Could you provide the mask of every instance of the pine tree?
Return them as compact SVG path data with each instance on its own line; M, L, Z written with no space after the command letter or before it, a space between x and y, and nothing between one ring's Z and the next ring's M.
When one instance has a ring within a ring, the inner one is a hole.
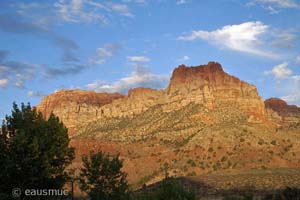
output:
M5 180L5 184L0 184L0 193L4 194L11 195L12 188L17 187L22 189L31 188L44 188L58 189L62 188L68 177L65 171L66 167L71 163L74 158L74 149L69 146L69 140L66 127L60 122L58 118L51 114L49 119L45 120L40 112L39 114L38 112L28 104L21 104L21 109L19 109L17 104L13 102L13 108L11 116L6 116L6 117L2 124L2 130L0 134L0 179L1 181Z

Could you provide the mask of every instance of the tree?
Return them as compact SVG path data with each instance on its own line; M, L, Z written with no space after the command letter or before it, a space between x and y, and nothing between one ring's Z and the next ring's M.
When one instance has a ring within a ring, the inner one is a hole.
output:
M92 200L116 200L129 199L129 187L126 179L127 175L126 173L121 171L121 169L123 166L123 162L119 159L119 155L113 156L99 151L98 153L90 152L90 156L89 158L85 155L82 156L83 166L81 170L79 179L80 185L81 190L86 192Z
M195 200L195 194L191 191L185 189L175 178L171 177L166 177L161 183L161 185L156 192L155 197L156 200Z
M19 110L17 103L13 103L13 108L11 116L6 116L2 124L2 130L0 134L0 180L5 180L5 184L0 184L0 193L11 195L12 188L17 187L23 189L29 188L44 189L44 188L59 189L63 187L68 177L65 171L66 167L71 163L74 158L74 149L69 146L69 141L67 129L52 113L47 120L43 118L42 114L37 112L36 109L31 107L29 103L26 105L22 103Z
M175 178L166 176L161 182L157 184L157 185L151 192L147 192L147 190L143 189L144 191L136 195L135 199L140 200L195 200L196 198L194 192L184 188L181 183L177 180Z

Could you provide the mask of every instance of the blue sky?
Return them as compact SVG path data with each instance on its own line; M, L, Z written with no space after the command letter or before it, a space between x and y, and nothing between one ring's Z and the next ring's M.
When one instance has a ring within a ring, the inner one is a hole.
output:
M300 0L212 0L208 1L192 0L81 0L18 1L2 0L0 4L0 119L10 112L13 101L19 102L29 102L33 105L37 105L44 96L60 89L80 89L95 90L101 92L117 92L126 93L127 89L141 86L156 88L166 88L173 69L180 64L193 65L205 64L210 61L216 61L222 64L225 71L257 86L259 93L263 99L271 97L280 97L292 104L300 105Z

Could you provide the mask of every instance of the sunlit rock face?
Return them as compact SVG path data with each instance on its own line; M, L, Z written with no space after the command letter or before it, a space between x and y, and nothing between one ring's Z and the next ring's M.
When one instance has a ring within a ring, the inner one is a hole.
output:
M87 122L104 118L109 118L132 117L137 114L139 114L156 105L161 105L164 112L168 112L179 109L191 103L199 104L210 110L217 109L217 105L226 106L236 105L242 112L247 114L253 119L263 119L265 115L265 105L258 93L256 87L224 72L221 65L215 62L210 62L206 65L191 67L181 65L174 69L169 85L165 90L158 90L147 88L137 88L129 90L127 96L116 93L111 94L107 93L97 93L92 91L74 90L62 90L45 97L37 107L38 110L42 112L45 118L49 117L51 112L58 116L71 131L77 128Z
M181 65L174 70L170 83L167 89L167 93L170 97L170 101L175 100L180 100L183 104L187 104L190 102L194 102L203 104L209 108L213 108L216 103L226 103L232 104L233 103L239 106L241 110L245 111L246 113L260 117L264 117L264 105L262 100L257 91L256 87L224 72L220 63L210 62L206 65L202 65L194 67L188 67Z
M84 122L89 121L95 118L101 114L99 108L107 104L111 104L113 100L124 98L126 96L116 93L111 94L105 93L97 93L93 91L75 90L61 90L43 98L40 104L36 106L37 110L41 112L45 118L48 118L52 112L62 120L63 122L71 131L75 128L80 125Z

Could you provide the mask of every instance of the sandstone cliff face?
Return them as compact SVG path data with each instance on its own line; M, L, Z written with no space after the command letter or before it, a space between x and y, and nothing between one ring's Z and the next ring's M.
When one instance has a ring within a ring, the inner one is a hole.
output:
M41 111L44 117L48 118L52 112L62 120L67 127L71 130L83 122L93 119L99 115L98 111L100 107L104 105L109 104L114 100L124 98L124 95L116 93L111 94L105 93L97 93L93 91L73 90L61 90L43 98L40 105L36 106L37 110Z
M257 116L264 116L264 105L262 100L258 94L256 87L240 80L239 79L224 72L220 64L213 62L209 62L208 64L195 67L187 67L183 65L180 66L174 70L167 92L170 97L173 101L180 101L185 102L185 104L192 102L202 103L209 108L213 108L216 102L229 103L237 104L242 110L249 114Z
M215 62L211 62L206 65L202 65L195 67L187 67L182 65L175 69L171 78L169 85L166 90L156 90L148 88L136 88L128 91L128 96L117 94L98 93L89 91L76 90L64 91L60 91L45 97L37 108L46 118L52 112L60 118L69 129L74 130L84 123L103 118L109 118L132 117L137 114L143 113L148 109L156 105L161 105L164 112L170 112L174 110L178 110L191 103L199 104L210 110L217 109L216 105L228 106L231 105L237 106L241 111L256 119L263 118L265 109L264 104L257 92L256 87L240 80L239 79L224 72L220 64Z
M284 100L277 98L270 98L264 101L267 113L267 116L272 119L270 120L276 121L280 123L287 123L296 122L300 122L300 108L294 105L288 105Z

